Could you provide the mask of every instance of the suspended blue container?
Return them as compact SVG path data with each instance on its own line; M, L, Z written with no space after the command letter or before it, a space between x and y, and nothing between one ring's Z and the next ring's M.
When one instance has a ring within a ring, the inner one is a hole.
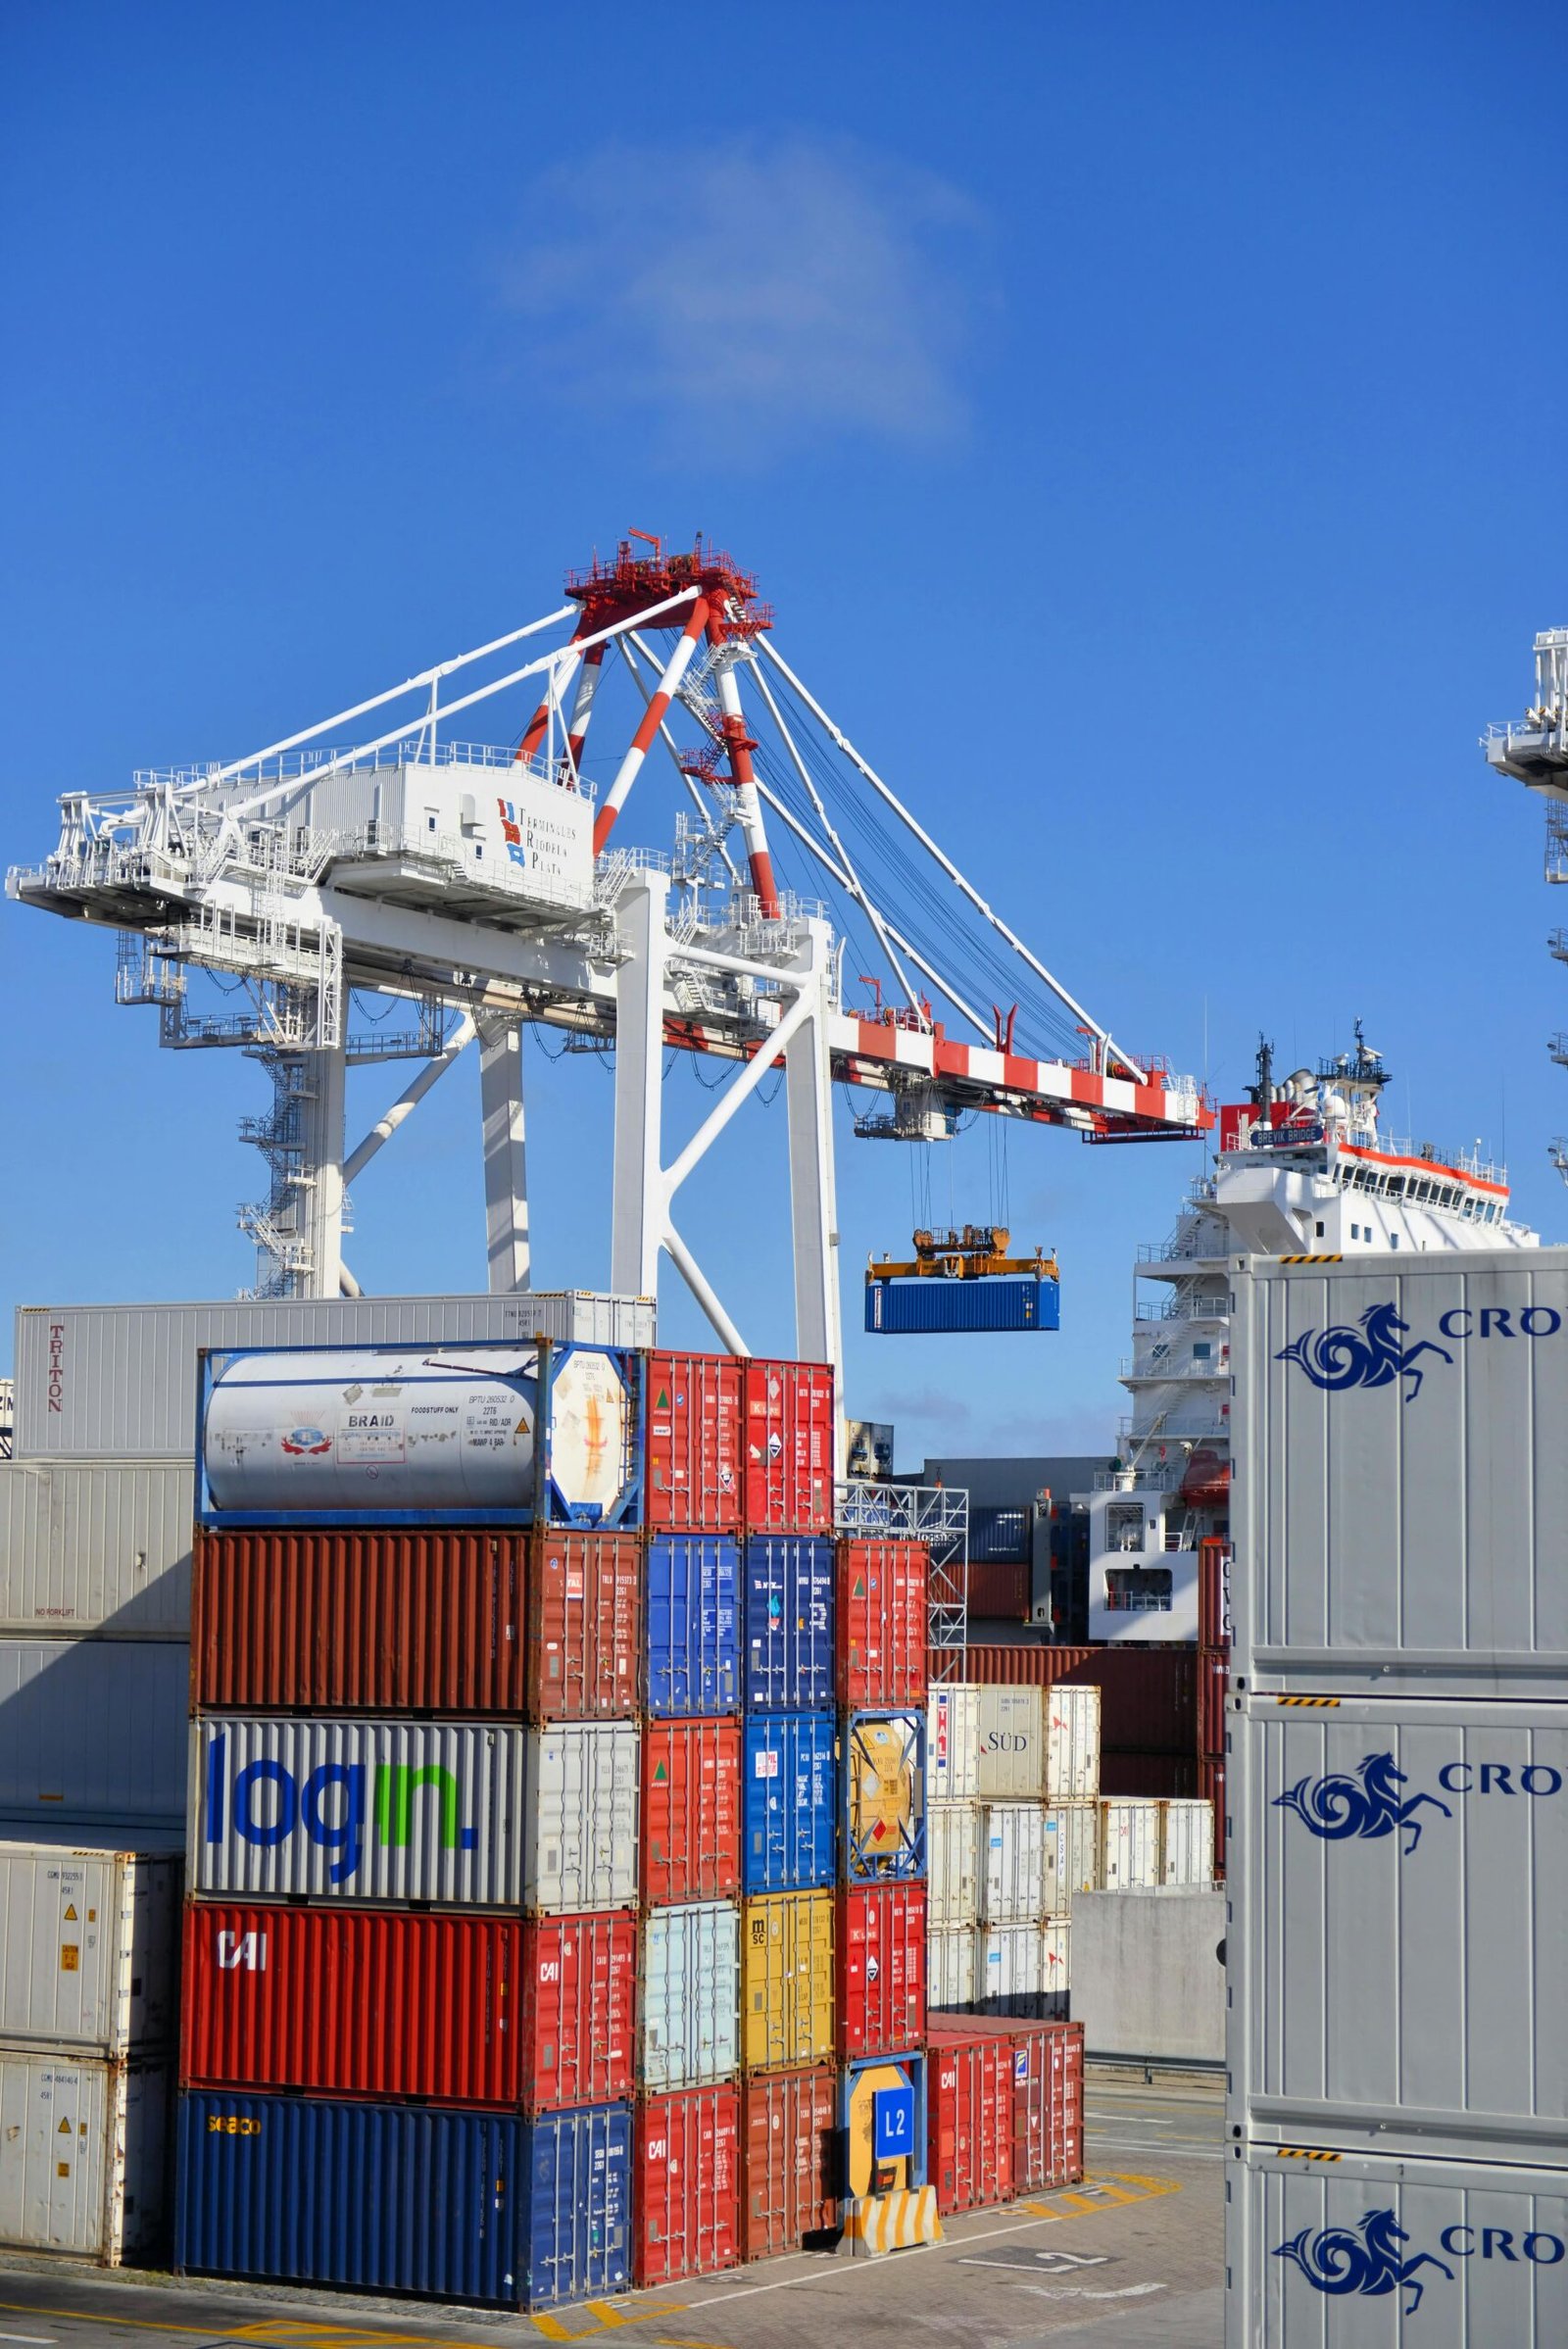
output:
M176 2269L184 2272L408 2294L511 2307L542 2308L625 2289L629 2281L631 2108L613 2104L549 2116L531 2124L515 2116L395 2105L191 2091L180 2097L177 2150Z
M727 1715L741 1707L741 1674L737 1612L741 1555L739 1542L710 1535L662 1535L649 1542L646 1566L644 1690L648 1713L661 1718Z
M835 1633L835 1547L831 1539L785 1535L750 1537L744 1551L744 1700L747 1708L808 1711L833 1708L836 1696Z
M778 1713L748 1715L743 1743L743 1883L746 1895L818 1888L835 1883L837 1852L838 1736L836 1715L829 1713Z
M968 1278L913 1275L895 1279L866 1281L864 1329L881 1334L948 1334L1056 1331L1059 1327L1059 1282L1040 1276L993 1275Z

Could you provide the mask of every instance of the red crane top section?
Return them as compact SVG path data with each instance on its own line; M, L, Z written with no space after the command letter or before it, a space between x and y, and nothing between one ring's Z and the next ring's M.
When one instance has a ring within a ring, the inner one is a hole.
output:
M693 550L666 554L661 537L634 531L618 542L612 559L595 556L588 566L567 572L564 593L583 608L578 634L587 635L630 618L693 587L699 589L713 617L710 632L725 638L753 637L772 626L773 609L760 601L756 577L742 570L729 555L698 539ZM678 624L678 615L662 615L661 625ZM633 540L648 548L648 554L633 553Z

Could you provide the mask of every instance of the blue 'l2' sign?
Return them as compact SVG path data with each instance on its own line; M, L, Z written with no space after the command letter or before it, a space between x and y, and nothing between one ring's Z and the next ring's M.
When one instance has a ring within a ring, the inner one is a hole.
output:
M878 2161L889 2161L909 2155L913 2149L914 2092L911 2085L873 2091L873 2158Z

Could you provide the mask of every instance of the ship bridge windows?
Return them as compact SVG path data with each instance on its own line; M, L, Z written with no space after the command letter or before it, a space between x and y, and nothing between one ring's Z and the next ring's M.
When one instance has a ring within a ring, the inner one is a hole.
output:
M1139 1566L1130 1568L1110 1567L1105 1572L1105 1608L1112 1612L1170 1612L1172 1607L1172 1574L1170 1568Z
M1140 1503L1112 1503L1106 1510L1106 1541L1108 1548L1126 1552L1140 1552L1145 1544L1145 1511Z

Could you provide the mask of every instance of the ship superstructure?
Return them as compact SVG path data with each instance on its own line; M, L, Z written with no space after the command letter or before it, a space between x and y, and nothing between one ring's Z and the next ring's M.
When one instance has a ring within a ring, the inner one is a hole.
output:
M1118 1429L1118 1467L1103 1473L1089 1497L1089 1638L1094 1640L1160 1642L1197 1640L1199 1542L1227 1531L1230 1476L1229 1259L1238 1253L1354 1255L1377 1250L1422 1252L1537 1245L1537 1233L1509 1218L1506 1170L1476 1151L1448 1151L1385 1133L1379 1110L1390 1071L1355 1023L1353 1051L1275 1080L1271 1048L1260 1045L1256 1081L1247 1101L1220 1107L1215 1166L1190 1190L1168 1239L1141 1248L1135 1269L1133 1349L1120 1368L1132 1407Z

